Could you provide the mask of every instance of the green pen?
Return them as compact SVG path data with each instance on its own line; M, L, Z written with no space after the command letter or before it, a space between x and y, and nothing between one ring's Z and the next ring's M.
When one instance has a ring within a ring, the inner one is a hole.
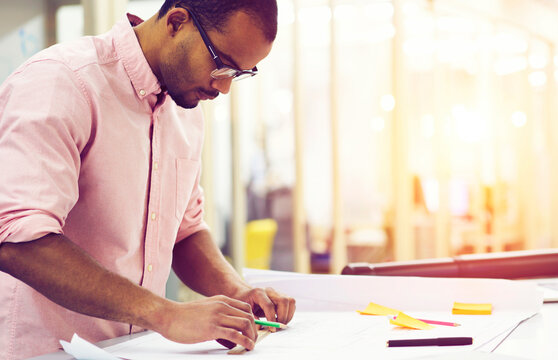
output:
M287 325L281 324L282 323L267 321L255 319L255 323L259 325L277 328L283 329L287 328Z

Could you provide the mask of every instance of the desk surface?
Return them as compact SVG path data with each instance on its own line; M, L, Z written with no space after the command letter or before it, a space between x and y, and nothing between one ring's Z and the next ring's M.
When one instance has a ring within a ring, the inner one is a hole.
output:
M556 359L556 354L558 354L558 342L556 336L558 333L558 303L544 304L540 312L531 318L522 323L498 346L494 352L499 355L508 355L516 358L544 360ZM32 360L69 360L74 358L62 351L52 353L33 358ZM107 347L139 336L143 336L145 333L139 333L100 342L98 345L102 347Z

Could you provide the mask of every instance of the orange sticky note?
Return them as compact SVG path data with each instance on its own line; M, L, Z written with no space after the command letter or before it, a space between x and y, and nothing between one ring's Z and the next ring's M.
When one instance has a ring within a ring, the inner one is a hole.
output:
M390 323L394 325L415 329L422 330L428 330L434 328L434 326L426 323L420 320L414 318L401 312L400 311L394 319L390 319Z
M365 310L359 311L361 310L356 311L362 315L396 315L401 312L400 311L387 307L377 304L370 302L372 303L369 303Z
M466 303L454 302L453 308L452 310L452 314L475 315L490 315L492 311L492 304L486 303L481 303L477 304L473 303Z

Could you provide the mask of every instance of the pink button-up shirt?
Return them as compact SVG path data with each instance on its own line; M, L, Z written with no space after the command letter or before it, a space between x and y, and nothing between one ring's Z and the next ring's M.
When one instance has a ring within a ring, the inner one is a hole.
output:
M203 195L199 185L203 122L200 107L188 111L179 107L163 92L145 58L131 25L142 21L130 14L105 35L84 38L69 44L56 45L39 53L16 70L0 87L0 242L26 242L51 233L63 233L108 269L162 296L171 265L173 247L176 242L207 227L203 220ZM91 342L127 334L138 329L127 324L103 320L75 313L55 304L25 284L0 271L0 359L19 359L57 350L60 339L69 340L75 332Z

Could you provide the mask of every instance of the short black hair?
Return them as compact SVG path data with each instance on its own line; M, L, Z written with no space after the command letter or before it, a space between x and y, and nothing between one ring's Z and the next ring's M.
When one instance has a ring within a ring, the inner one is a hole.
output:
M277 32L277 5L276 0L166 0L158 12L158 19L161 19L170 10L178 4L194 12L194 13L205 30L213 29L222 32L224 25L232 14L238 11L243 11L251 15L262 30L265 37L268 41L274 42Z

